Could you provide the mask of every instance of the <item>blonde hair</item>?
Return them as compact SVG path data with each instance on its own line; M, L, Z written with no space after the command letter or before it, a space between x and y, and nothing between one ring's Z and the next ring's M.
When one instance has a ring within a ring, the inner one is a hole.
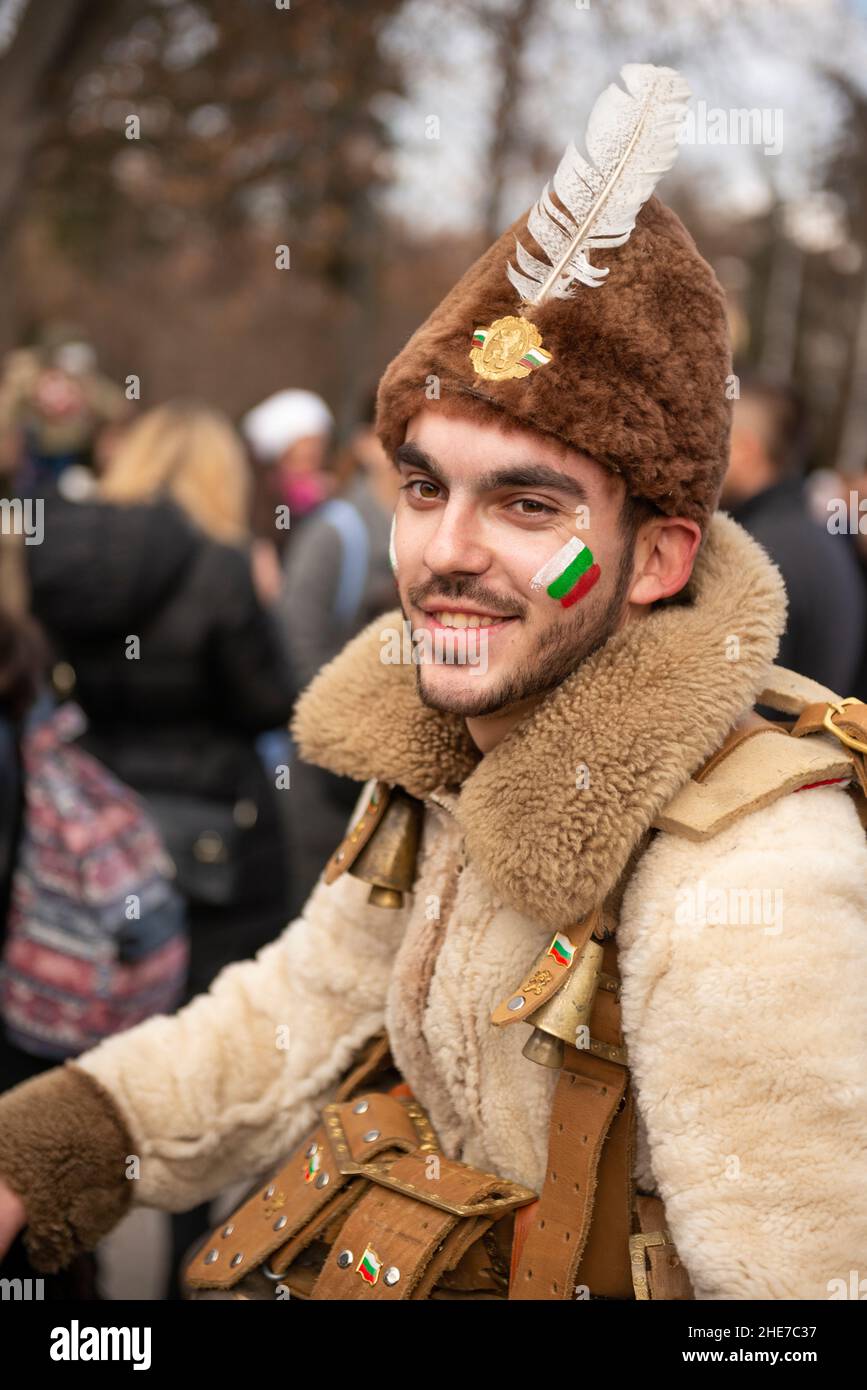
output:
M167 494L205 533L223 542L239 545L249 538L252 482L248 461L242 445L228 418L222 412L193 403L174 402L149 410L129 427L117 444L99 492L106 501L129 504L151 500Z

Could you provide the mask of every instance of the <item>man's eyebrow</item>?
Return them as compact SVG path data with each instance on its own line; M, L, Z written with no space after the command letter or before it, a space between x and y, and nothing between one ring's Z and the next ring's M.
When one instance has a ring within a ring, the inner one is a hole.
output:
M526 463L507 465L500 469L493 469L480 473L475 480L476 490L482 492L506 487L533 488L542 487L562 492L585 504L589 500L585 484L567 474L542 463L526 462ZM426 473L443 486L447 486L447 480L436 462L422 449L412 441L406 441L397 448L394 458L395 467L413 468Z
M412 441L406 441L396 448L394 459L394 465L398 470L401 466L417 468L421 471L427 472L439 482L445 482L443 475L431 457L416 444Z

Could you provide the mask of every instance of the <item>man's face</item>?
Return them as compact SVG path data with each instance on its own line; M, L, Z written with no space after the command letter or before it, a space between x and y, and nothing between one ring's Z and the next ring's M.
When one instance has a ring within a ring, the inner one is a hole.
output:
M483 614L495 620L478 639L486 643L486 665L422 659L416 667L420 696L427 705L467 716L493 714L554 688L620 626L625 616L633 565L618 520L626 488L621 480L586 456L533 431L508 431L425 410L412 417L396 457L402 483L396 511L395 547L400 604L414 634L428 633L422 649L433 650L437 632L462 620L455 613ZM554 558L576 537L590 549L600 575L586 594L567 606L530 581Z

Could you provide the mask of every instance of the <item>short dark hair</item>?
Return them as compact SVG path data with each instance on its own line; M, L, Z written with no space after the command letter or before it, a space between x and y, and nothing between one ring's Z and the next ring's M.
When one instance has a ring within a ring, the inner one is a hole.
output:
M622 503L620 515L620 524L621 532L626 540L628 549L631 550L634 545L640 525L653 517L664 515L658 506L648 499L627 493Z

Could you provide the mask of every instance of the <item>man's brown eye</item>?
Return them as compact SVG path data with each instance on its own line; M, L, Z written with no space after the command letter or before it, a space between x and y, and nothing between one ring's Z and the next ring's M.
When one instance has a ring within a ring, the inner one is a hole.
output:
M525 516L536 515L540 515L553 512L554 508L542 503L536 499L524 498L526 499L518 499L517 505L521 508L529 506L538 509L532 512L522 512Z

